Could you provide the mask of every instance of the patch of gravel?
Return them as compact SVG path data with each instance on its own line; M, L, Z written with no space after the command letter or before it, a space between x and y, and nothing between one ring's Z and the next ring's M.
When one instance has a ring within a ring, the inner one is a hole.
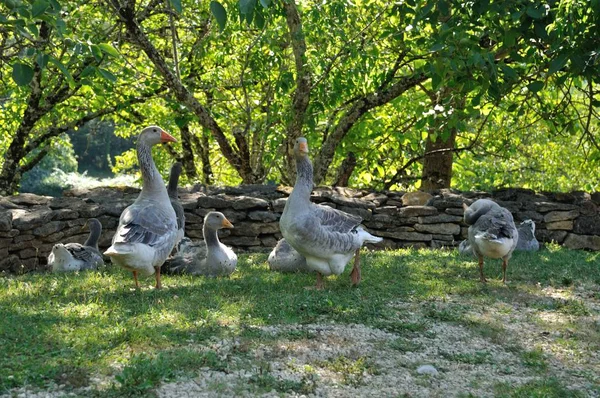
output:
M600 328L600 305L597 290L544 288L527 297L496 301L490 305L450 296L435 302L397 302L389 304L397 318L387 319L392 325L381 324L384 329L358 324L320 324L268 326L253 328L260 337L251 339L230 338L215 340L205 346L191 345L190 350L215 352L220 360L228 364L225 372L207 367L199 369L195 377L161 384L155 391L160 398L191 397L364 397L378 396L447 397L471 394L480 397L494 397L498 383L514 387L534 381L555 378L567 389L577 390L588 397L599 397L600 373L600 337L596 334ZM562 300L581 300L586 312L577 316L550 308L531 306L535 301L540 302ZM53 398L73 395L56 386L44 392L30 393L24 387L1 397ZM523 355L528 352L542 353L543 369L525 363ZM92 380L94 385L74 392L79 396L102 383ZM435 371L428 367L426 373L416 372L422 365L430 365ZM419 325L414 331L409 325ZM447 320L443 316L456 317Z

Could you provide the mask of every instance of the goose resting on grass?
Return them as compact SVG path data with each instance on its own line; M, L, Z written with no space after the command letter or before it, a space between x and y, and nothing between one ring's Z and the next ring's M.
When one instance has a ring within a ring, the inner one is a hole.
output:
M168 182L167 189L171 204L175 212L177 220L177 234L174 247L176 251L179 243L184 236L185 226L185 217L184 210L178 198L178 183L182 170L182 165L179 161L172 165Z
M84 244L74 243L63 244L59 243L53 246L52 250L48 258L48 264L52 269L53 272L64 272L88 270L95 270L104 265L103 259L98 248L98 242L102 229L101 223L96 218L89 218L84 226L88 225L90 230L90 234Z
M285 239L280 239L275 247L269 255L268 260L269 267L272 271L289 272L306 272L310 270L307 267L306 258L299 253L292 247L289 244Z
M372 235L361 227L362 218L342 211L310 202L310 197L313 186L313 168L308 155L308 146L307 141L303 136L296 140L294 151L296 162L296 181L292 192L286 202L284 210L280 220L280 229L285 240L297 251L306 258L306 262L309 269L317 272L316 289L323 289L323 275L339 275L343 272L346 265L354 255L355 261L351 276L353 285L358 285L361 279L360 264L360 249L364 242L377 243L383 239Z
M165 264L165 272L171 274L185 274L211 276L222 276L231 274L235 271L237 263L237 256L232 249L221 243L218 238L218 230L224 228L233 228L232 224L222 213L213 211L207 214L204 219L203 230L204 242L192 243L188 243L186 237L182 242L181 246L176 255L168 259Z
M156 289L161 288L160 275L160 268L174 247L178 229L175 211L172 206L163 180L152 158L151 147L159 143L176 142L175 138L156 126L151 126L144 129L139 136L137 142L137 156L143 180L141 192L133 204L126 208L121 215L117 229L112 241L112 245L103 253L111 258L112 262L128 270L132 271L136 287L139 287L138 274L146 276L156 273Z
M501 207L496 203L490 200L484 199L479 199L469 206L463 203L464 213L464 220L467 225L470 225L468 231L468 239L473 252L477 257L479 261L480 275L480 279L483 283L487 282L483 272L483 261L484 257L493 258L502 258L503 279L503 283L506 283L506 269L510 258L518 242L518 233L511 213L505 208Z

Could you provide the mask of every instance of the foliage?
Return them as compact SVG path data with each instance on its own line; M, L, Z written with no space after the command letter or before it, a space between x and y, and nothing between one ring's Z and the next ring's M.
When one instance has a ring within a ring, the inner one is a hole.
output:
M231 185L243 182L293 182L293 162L289 155L290 145L299 134L307 135L314 160L317 183L330 183L349 152L355 153L358 162L349 184L358 187L419 189L432 143L449 143L436 157L448 152L454 153L453 187L482 189L515 184L544 190L598 189L597 169L600 156L597 104L599 67L598 1L564 0L548 3L520 0L468 3L453 0L386 2L380 0L283 2L279 0L205 2L200 6L188 0L170 0L165 8L161 2L110 0L98 3L41 0L33 2L9 1L0 2L0 28L6 40L0 42L0 70L5 77L0 84L0 123L6 126L0 152L5 154L0 182L5 191L19 184L20 174L35 166L61 133L95 119L114 119L117 135L132 139L145 124L158 124L182 140L169 151L156 151L158 165L165 177L173 160L187 160L182 183L194 182L198 175L211 170L218 182ZM116 173L135 170L135 157L130 153L121 154L111 165ZM210 169L198 161L207 152ZM178 133L184 125L190 128L190 137Z

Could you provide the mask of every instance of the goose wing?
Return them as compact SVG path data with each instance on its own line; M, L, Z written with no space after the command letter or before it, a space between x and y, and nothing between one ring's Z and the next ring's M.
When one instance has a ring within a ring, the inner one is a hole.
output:
M160 207L153 203L148 203L142 204L136 203L124 210L121 216L119 226L113 239L113 243L140 243L152 246L159 246L165 243L172 238L170 233L177 229L177 223Z
M320 227L330 232L346 233L350 232L362 222L362 218L330 207L317 205L312 208L313 216L319 221Z

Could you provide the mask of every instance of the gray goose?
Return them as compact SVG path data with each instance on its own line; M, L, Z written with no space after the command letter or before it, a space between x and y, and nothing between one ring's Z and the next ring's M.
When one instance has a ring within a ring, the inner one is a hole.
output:
M308 155L308 146L306 138L300 137L295 141L294 151L296 162L296 180L293 190L286 202L280 221L280 229L288 244L306 258L307 268L317 273L316 289L323 289L323 275L340 275L351 258L355 256L354 268L351 273L352 284L357 286L361 279L360 266L360 249L364 242L377 243L383 239L372 235L361 227L362 217L350 214L328 207L311 203L310 197L313 186L313 167Z
M285 239L280 239L269 255L268 260L269 267L272 271L287 272L305 272L309 271L307 267L306 258L299 253L292 247L289 244Z
M95 218L89 218L86 222L90 230L89 236L83 245L79 243L69 243L65 244L59 243L53 246L52 250L48 258L48 264L51 268L53 272L65 272L87 270L95 270L104 265L103 259L98 248L98 243L102 230L102 224Z
M141 192L133 204L126 208L121 215L116 232L112 240L112 245L103 253L110 257L113 263L126 269L132 271L136 287L139 287L138 274L146 276L156 273L156 289L161 288L160 273L160 268L172 250L177 236L177 219L163 180L152 158L151 147L159 143L176 142L176 139L159 127L151 126L144 129L139 136L137 142L137 156L143 180Z
M174 247L177 249L179 243L184 236L185 230L185 217L184 210L178 198L178 183L182 170L182 165L179 161L172 165L168 182L167 189L171 204L175 212L177 219L177 225L178 229Z
M487 282L483 272L483 265L484 257L493 258L502 258L503 279L503 283L506 283L506 271L509 260L518 242L518 232L514 222L512 214L507 209L488 199L479 199L469 206L463 203L464 213L464 222L469 225L468 236L469 243L474 254L479 259L480 279L483 283Z
M218 230L224 228L233 228L231 222L220 212L211 211L204 218L203 230L204 242L193 243L187 244L186 240L182 241L181 247L177 255L169 258L165 264L165 271L171 274L185 274L211 276L212 277L229 275L235 271L237 263L237 256L232 249L221 243L218 238Z

